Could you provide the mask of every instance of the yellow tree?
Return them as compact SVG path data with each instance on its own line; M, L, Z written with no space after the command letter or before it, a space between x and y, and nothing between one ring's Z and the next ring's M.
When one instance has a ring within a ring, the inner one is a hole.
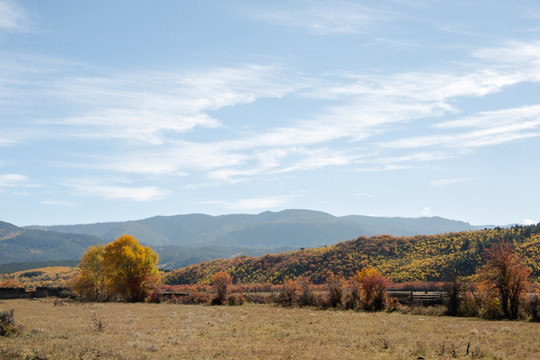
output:
M75 294L89 300L103 300L109 298L119 298L125 301L140 301L144 299L147 291L152 289L159 281L159 272L157 268L158 256L151 248L141 246L136 239L128 235L124 235L105 246L101 245L89 247L79 262L80 274L74 279L73 288Z
M105 296L104 289L104 274L102 268L103 255L105 250L105 246L100 244L92 247L89 247L79 262L79 267L81 271L74 281L73 285L73 289L76 295L89 300L98 300Z
M152 285L159 281L159 272L157 268L158 256L149 246L143 248L135 238L129 235L122 235L121 237L107 245L103 255L102 266L104 273L104 284L108 293L115 294L124 300L132 302L141 301L145 298L146 293Z

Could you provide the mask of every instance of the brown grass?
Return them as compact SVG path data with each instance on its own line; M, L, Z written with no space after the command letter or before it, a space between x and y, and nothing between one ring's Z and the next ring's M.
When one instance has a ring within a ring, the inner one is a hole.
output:
M55 306L54 299L38 300L5 300L0 303L0 310L15 309L15 322L24 328L18 337L0 338L0 358L5 359L365 359L416 359L421 356L427 359L540 359L538 340L540 325L535 323L487 321L477 319L391 313L370 313L347 311L322 311L309 308L288 308L266 305L219 306L159 304L83 303L65 301L63 306ZM469 354L465 355L469 344Z

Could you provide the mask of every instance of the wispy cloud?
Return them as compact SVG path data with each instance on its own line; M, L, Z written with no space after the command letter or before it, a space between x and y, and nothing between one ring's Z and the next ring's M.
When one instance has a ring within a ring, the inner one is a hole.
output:
M480 59L501 64L511 65L520 64L528 64L532 63L537 65L540 64L540 41L535 41L526 42L516 41L507 41L503 46L490 48L484 48L476 50L473 54L476 57Z
M464 64L456 70L404 72L385 75L360 73L334 74L317 78L301 75L283 66L275 65L245 64L234 67L190 71L111 72L101 71L99 75L81 77L53 76L47 82L47 91L42 90L43 85L29 86L26 92L40 96L21 96L14 100L6 91L7 102L17 105L41 96L41 101L66 105L66 114L42 116L40 121L28 120L25 129L34 131L34 136L22 131L27 137L36 136L67 140L118 140L115 150L102 157L96 154L91 162L86 161L78 166L121 173L183 176L198 174L210 181L243 182L261 176L329 167L353 165L360 171L379 171L408 168L422 162L435 161L463 154L483 146L489 146L540 136L540 106L532 106L483 112L449 121L447 116L459 116L459 100L493 94L515 84L539 81L536 52L526 45L512 43L506 48L478 50L472 55L483 62L479 65ZM241 128L219 116L219 109L253 103L262 99L277 98L323 100L316 103L316 115L295 119L275 119L279 126L272 120L263 127L247 124ZM132 192L109 186L93 184L79 189L99 196L138 199L158 199L163 197L163 189L140 187ZM496 56L506 51L522 53L526 63L501 65ZM424 136L408 136L397 131L421 119L424 123ZM1 134L0 145L12 145L23 140ZM79 65L51 61L51 74L59 68ZM211 131L211 137L197 137L198 131ZM381 140L379 136L391 132L395 135ZM11 127L12 133L19 133L20 128Z
M397 104L420 107L435 106L440 110L448 111L454 108L445 101L461 97L480 97L492 93L498 92L506 86L514 85L526 81L534 81L538 79L537 74L533 72L531 67L528 72L521 68L503 69L484 69L485 65L480 69L463 68L459 71L451 71L442 69L438 72L409 72L386 75L360 75L348 74L342 79L338 79L333 83L303 92L307 96L324 99L337 99L345 97L352 97L367 96L370 100L383 98L391 100L391 104Z
M44 138L44 134L35 128L26 124L16 124L12 125L8 123L3 123L2 126L3 126L2 133L0 133L0 147L10 147L26 143L33 139L40 138Z
M307 0L288 3L286 8L276 8L275 6L256 10L252 9L244 10L244 15L258 21L264 21L272 25L284 27L299 28L311 33L323 35L335 33L339 33L352 34L366 31L373 23L381 21L387 21L389 17L388 11L350 1L334 1L330 4Z
M72 206L75 204L72 202L67 201L51 200L45 200L47 201L43 201L40 203L44 205L55 206L63 207L68 206Z
M82 139L95 140L113 139L138 143L161 145L169 140L198 128L216 129L224 125L220 121L210 113L223 108L254 102L262 98L280 98L304 86L298 79L291 81L286 69L278 65L241 64L236 67L193 70L145 71L136 72L99 70L83 64L72 63L55 59L11 53L3 53L0 62L5 71L0 74L0 100L2 117L18 119L0 135L0 146L12 145L35 138L37 132L40 138ZM93 75L81 76L70 76L73 72ZM34 113L34 109L41 109Z
M167 145L119 155L104 162L104 166L127 172L157 174L188 174L194 171L204 172L211 178L222 181L241 182L258 176L334 166L362 164L361 170L389 170L407 168L413 163L433 161L463 154L472 149L538 136L540 123L538 106L482 112L471 116L436 123L425 129L429 135L417 137L406 137L370 144L371 138L420 119L434 118L460 113L455 101L468 97L479 97L498 92L506 87L528 81L536 81L536 74L521 67L504 69L482 65L481 69L464 69L455 73L401 73L389 75L358 75L350 74L317 80L291 79L287 86L275 86L274 81L269 81L266 73L271 67L257 67L257 73L234 71L221 77L219 71L191 76L183 80L183 84L192 86L186 94L201 94L199 99L206 99L204 105L196 107L196 113L206 115L209 108L248 102L260 97L298 96L326 100L331 105L325 107L314 117L289 122L288 126L270 127L261 132L253 133L246 131L235 136L207 142L168 141ZM212 97L203 94L228 93L230 100L211 101ZM387 152L395 149L410 149L414 152L397 156ZM235 88L235 80L251 78L241 89ZM430 149L419 153L414 148ZM332 144L341 139L340 145ZM217 122L216 126L228 126Z
M40 121L42 124L55 125L65 132L72 128L69 136L98 139L113 138L144 142L160 145L175 134L188 132L198 127L205 128L216 128L222 126L220 121L210 116L208 112L231 106L250 103L262 97L270 98L283 96L294 89L297 85L281 80L282 70L275 66L244 65L237 68L225 68L196 73L169 72L165 73L125 74L121 77L63 79L53 84L50 92L55 98L69 101L86 110L77 115Z
M534 120L540 118L540 105L534 105L532 106L526 106L515 108L481 112L471 116L464 117L454 120L442 122L434 125L435 128L449 129L462 128L487 128L504 125L518 124L521 122Z
M464 149L496 145L534 137L540 136L540 106L528 106L517 108L499 110L479 113L475 115L456 120L443 122L435 125L434 128L439 129L456 129L465 128L465 132L448 134L436 134L427 136L407 138L387 142L382 146L393 148L399 148L404 149L408 148L429 147L443 147Z
M79 194L87 196L96 196L100 198L112 200L113 199L126 200L139 202L159 200L165 198L169 192L168 190L162 189L156 186L134 186L101 184L84 180L74 181L66 185L73 189Z
M25 10L19 6L15 2L8 0L0 0L0 32L4 31L11 32L25 32L30 30L30 24L29 17Z
M19 142L18 141L10 136L0 135L0 146L10 146L15 144Z
M421 212L421 215L425 217L429 217L433 216L432 210L428 207L424 207Z
M16 188L20 187L25 188L35 188L41 186L38 184L32 183L28 177L24 175L20 174L12 173L14 174L0 174L0 190L3 188Z
M19 174L2 174L4 175L0 175L0 187L12 187L19 186L28 182L28 178L26 176Z
M244 199L229 202L225 201L218 201L204 202L204 204L213 204L222 206L226 208L238 211L247 211L264 210L271 209L285 205L290 201L290 198L286 196L270 196L268 197L264 197Z

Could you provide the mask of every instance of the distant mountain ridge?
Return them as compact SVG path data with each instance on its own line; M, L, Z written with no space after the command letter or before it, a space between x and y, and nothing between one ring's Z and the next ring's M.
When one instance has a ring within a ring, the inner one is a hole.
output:
M170 245L199 247L204 246L239 247L262 249L268 249L285 246L292 247L313 247L331 244L360 236L370 236L384 234L399 236L428 235L442 233L477 230L484 227L473 226L465 222L446 219L439 217L408 218L390 217L377 217L354 215L338 217L320 211L304 210L285 210L278 212L267 211L256 215L239 214L215 216L195 214L168 216L158 216L135 221L101 223L78 225L37 226L29 228L41 230L87 234L109 241L127 233L133 235L142 242L154 246L166 246Z
M0 222L0 264L14 263L19 262L28 262L77 259L81 256L88 247L103 242L101 239L89 235L21 228L5 222Z
M382 234L401 236L425 235L475 230L483 227L473 226L465 222L450 220L438 217L424 218L375 217L354 215L338 217L320 211L302 210L286 210L278 212L267 211L256 215L237 214L216 216L195 214L168 216L158 216L134 221L73 225L41 226L18 227L8 223L0 222L0 264L45 261L78 260L89 246L109 242L124 234L132 234L143 244L152 246L160 256L160 267L174 269L201 262L221 258L230 258L238 255L255 256L329 245L361 236L370 236Z

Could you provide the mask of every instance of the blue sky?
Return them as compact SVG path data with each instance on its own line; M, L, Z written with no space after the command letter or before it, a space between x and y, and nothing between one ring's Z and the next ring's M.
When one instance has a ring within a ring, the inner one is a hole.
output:
M0 0L0 220L20 225L85 223L139 219L156 215L254 213L292 208L320 210L337 215L353 214L409 217L440 216L480 225L540 222L540 165L540 4L536 1L424 1L420 0L368 1L12 1Z

